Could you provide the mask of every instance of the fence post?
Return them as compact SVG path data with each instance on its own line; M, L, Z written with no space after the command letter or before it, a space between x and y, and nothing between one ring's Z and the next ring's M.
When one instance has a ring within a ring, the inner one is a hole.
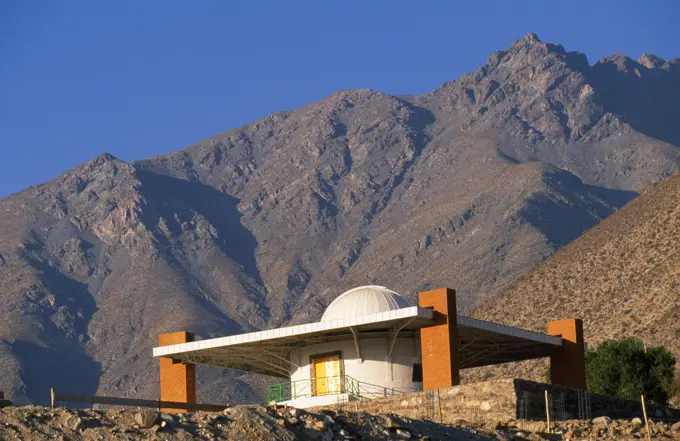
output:
M651 441L651 437L648 419L647 416L645 400L644 395L641 395L641 397L643 412L647 434L647 437L648 441Z
M551 433L550 413L549 402L549 394L547 390L545 390L545 402L546 408L547 428L547 433Z
M50 388L50 395L51 409L54 410L55 406L55 396L54 389L52 388Z

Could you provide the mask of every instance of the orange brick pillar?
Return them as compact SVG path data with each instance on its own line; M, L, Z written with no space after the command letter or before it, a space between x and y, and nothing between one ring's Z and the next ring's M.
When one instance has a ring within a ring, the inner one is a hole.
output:
M432 308L434 312L434 324L420 330L423 379L423 390L430 390L458 385L460 381L458 357L456 295L454 289L442 288L419 293L418 300L418 306L425 308Z
M551 380L552 384L578 389L586 390L586 379L585 352L583 332L583 322L579 319L565 319L561 320L548 322L548 335L561 336L562 340L562 347L554 351L550 358L550 366Z
M196 385L195 364L184 363L168 358L160 358L160 400L185 403L196 403ZM159 335L159 346L165 346L184 343L194 341L194 333L183 331L181 332L169 333ZM180 409L162 408L161 411L184 412Z

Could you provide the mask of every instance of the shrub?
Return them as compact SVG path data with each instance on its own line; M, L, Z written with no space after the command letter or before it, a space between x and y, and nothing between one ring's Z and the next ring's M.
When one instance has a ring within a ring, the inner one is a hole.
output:
M659 404L667 404L670 397L676 359L665 347L650 347L645 354L643 342L638 339L629 338L620 340L605 341L598 346L596 350L589 350L586 354L587 381L589 391L600 394L616 396L627 399L638 400L643 393L649 401Z
M662 346L648 348L646 353L643 343L640 339L629 338L627 339L604 341L594 350L588 350L585 357L587 377L587 387L590 392L603 395L614 396L631 400L639 400L641 395L645 395L646 399L657 404L667 404L671 396L676 394L680 395L680 379L674 379L675 366L676 360L672 353ZM550 369L547 370L546 379L550 383Z

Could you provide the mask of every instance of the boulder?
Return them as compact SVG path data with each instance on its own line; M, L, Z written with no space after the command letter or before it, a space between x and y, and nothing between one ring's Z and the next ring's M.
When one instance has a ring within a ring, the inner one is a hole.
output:
M401 419L394 416L390 416L385 419L385 426L391 429L400 429L398 428L410 429L410 428L406 422Z
M153 410L143 410L135 413L135 420L138 425L143 428L150 428L154 426L159 420L160 416L158 412Z
M79 416L71 414L66 414L61 420L62 426L66 427L74 431L78 431L83 425L83 420Z
M601 416L601 417L594 418L592 421L593 425L600 426L610 426L612 423L612 419L609 417L605 416Z
M521 423L522 430L527 431L533 433L541 433L546 432L547 426L545 422L541 421L525 421Z
M403 429L397 429L395 432L394 437L397 439L407 440L411 439L411 433L409 430Z
M299 418L304 412L302 409L294 408L292 407L288 409L291 416L295 418Z

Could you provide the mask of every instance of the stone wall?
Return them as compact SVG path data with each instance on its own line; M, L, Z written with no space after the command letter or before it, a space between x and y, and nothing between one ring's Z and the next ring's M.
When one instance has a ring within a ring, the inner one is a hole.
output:
M410 418L419 418L448 423L452 423L459 418L471 422L504 421L515 419L516 411L516 397L513 379L475 383L429 391L365 400L353 401L329 407L333 409L342 408L346 410L365 412L371 414L395 414Z
M585 393L574 389L524 380L506 379L469 384L434 390L367 400L353 401L332 406L329 408L365 412L371 414L395 414L410 418L423 418L445 423L452 423L460 419L473 423L490 423L505 422L517 419L536 420L545 420L546 416L545 392L548 391L552 420L593 418L599 416L609 416L613 418L625 418L642 417L642 408L639 402L624 400L617 398ZM656 419L671 418L680 419L680 410L647 404L648 417Z

